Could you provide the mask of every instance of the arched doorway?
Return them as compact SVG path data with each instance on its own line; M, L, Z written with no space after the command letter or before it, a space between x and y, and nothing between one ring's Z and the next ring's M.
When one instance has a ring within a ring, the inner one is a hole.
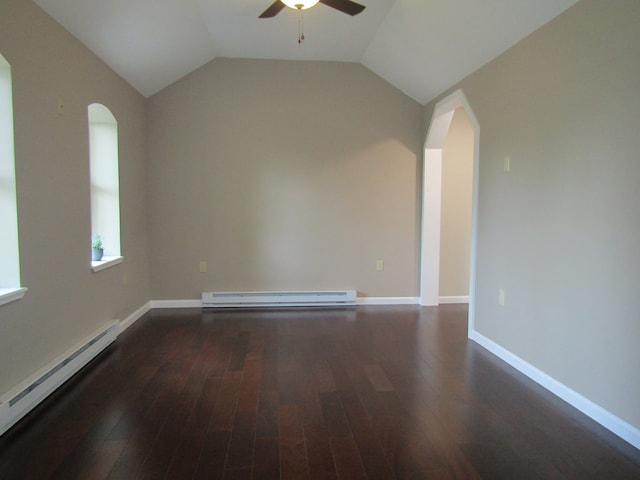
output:
M458 90L436 104L427 135L424 148L422 214L421 273L420 304L424 306L439 305L440 257L441 205L442 191L442 150L456 108L463 108L473 127L474 134L472 212L469 293L469 328L472 329L475 297L476 246L477 230L477 207L479 148L479 124L462 91Z

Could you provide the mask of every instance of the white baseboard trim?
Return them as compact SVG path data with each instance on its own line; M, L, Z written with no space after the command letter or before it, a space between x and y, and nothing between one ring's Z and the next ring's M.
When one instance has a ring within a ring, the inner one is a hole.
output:
M120 334L130 327L139 319L151 309L151 302L147 302L147 303L135 311L126 318L120 322L120 326L119 333Z
M202 308L202 299L193 299L191 300L152 300L150 303L152 309L157 308L157 309L174 308Z
M439 300L439 304L469 304L469 296L440 296L438 302Z
M358 297L356 301L356 305L414 305L418 304L419 297Z
M572 406L633 446L640 450L640 430L553 378L491 340L474 330L469 334L469 338L477 343L501 359Z

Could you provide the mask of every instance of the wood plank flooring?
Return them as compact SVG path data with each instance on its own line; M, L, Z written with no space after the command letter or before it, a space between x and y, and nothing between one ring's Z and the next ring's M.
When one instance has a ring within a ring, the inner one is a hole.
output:
M0 478L4 480L263 479L640 479L640 453L467 339L466 306L449 305L436 308L410 306L339 309L250 311L153 310L122 335L113 346L0 440Z

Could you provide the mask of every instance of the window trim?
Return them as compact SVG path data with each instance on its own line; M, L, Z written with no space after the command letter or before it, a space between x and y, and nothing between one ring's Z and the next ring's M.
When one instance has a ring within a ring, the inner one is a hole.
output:
M25 295L28 290L26 287L19 287L17 288L0 288L0 306L22 299Z
M123 262L124 258L123 256L117 256L113 257L103 257L103 260L99 261L91 261L91 268L94 273L107 269Z

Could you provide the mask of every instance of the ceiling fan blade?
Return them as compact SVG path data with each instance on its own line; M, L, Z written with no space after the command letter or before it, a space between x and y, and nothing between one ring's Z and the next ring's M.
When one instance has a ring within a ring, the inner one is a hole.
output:
M279 0L276 0L273 4L266 9L259 17L260 18L269 18L273 17L279 13L280 11L284 9L286 5Z
M328 6L350 15L353 16L358 14L362 12L366 7L350 0L320 0L320 4L321 3Z

